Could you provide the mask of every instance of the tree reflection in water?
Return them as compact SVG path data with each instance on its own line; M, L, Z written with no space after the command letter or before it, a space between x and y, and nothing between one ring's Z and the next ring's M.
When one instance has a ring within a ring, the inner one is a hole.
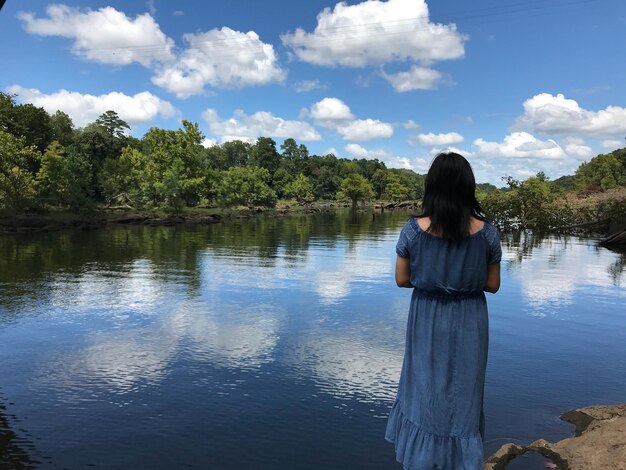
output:
M21 437L13 431L15 420L14 416L10 419L6 412L6 406L0 402L0 468L7 469L26 469L35 468L39 462L33 459L36 452L34 446L29 438Z

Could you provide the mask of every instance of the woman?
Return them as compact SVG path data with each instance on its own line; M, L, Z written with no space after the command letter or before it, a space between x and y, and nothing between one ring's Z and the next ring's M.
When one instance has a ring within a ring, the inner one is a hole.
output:
M396 400L390 412L385 438L395 444L397 460L410 470L478 470L483 468L483 441L484 435L483 393L488 346L488 315L484 291L495 293L499 289L501 251L499 238L494 226L487 222L475 197L475 179L470 165L464 157L455 153L441 153L434 160L426 177L422 216L410 219L402 230L396 248L396 281L398 286L413 288L407 328L404 360Z

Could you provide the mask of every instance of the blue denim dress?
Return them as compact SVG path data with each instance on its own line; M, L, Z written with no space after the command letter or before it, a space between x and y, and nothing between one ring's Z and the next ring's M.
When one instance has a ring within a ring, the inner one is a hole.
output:
M408 319L404 359L397 395L388 419L385 438L395 444L396 458L408 470L482 470L484 428L483 397L488 348L488 318L487 305L483 289L486 283L487 265L501 262L500 240L494 226L486 222L481 230L457 242L431 235L420 228L415 218L411 218L402 229L396 249L398 256L409 258L413 290Z

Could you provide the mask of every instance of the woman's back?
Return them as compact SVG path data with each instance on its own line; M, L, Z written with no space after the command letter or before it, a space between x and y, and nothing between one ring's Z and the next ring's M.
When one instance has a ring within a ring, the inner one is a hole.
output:
M494 262L500 255L500 248L495 227L488 222L476 221L483 224L473 224L475 231L470 230L470 234L459 241L453 241L446 238L431 234L422 228L418 219L411 217L402 230L397 247L398 256L410 259L410 283L421 292L442 295L459 295L478 294L483 292L487 278L486 266Z

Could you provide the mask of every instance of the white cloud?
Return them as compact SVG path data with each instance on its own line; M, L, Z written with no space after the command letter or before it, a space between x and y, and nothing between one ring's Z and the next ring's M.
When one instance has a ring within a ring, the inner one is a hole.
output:
M205 137L201 143L202 146L206 148L212 147L218 144L218 143L215 139L207 138Z
M385 163L388 168L396 168L411 169L415 171L422 170L423 168L423 162L419 159L412 159L395 155L383 149L367 149L358 144L350 143L345 146L344 149L351 157L361 159L377 159Z
M175 43L163 33L151 15L147 13L135 16L134 20L112 7L104 7L97 10L80 9L60 4L53 4L46 8L47 18L35 18L34 13L20 12L18 16L27 32L44 36L58 36L75 39L71 50L74 54L96 62L119 65L129 64L135 62L147 66L156 61L165 61L173 58L172 49Z
M447 25L430 23L428 8L425 0L391 0L385 1L372 0L348 6L345 2L336 3L334 9L326 8L319 13L315 30L311 34L298 27L293 33L280 35L284 45L292 50L296 57L305 62L325 66L363 67L374 64L379 64L407 60L429 62L463 57L464 53L463 41L467 38L458 32L454 24Z
M317 80L305 80L297 82L293 86L294 91L299 92L297 93L307 92L315 90L322 90L327 88L327 86L320 83L320 81L316 79Z
M601 143L602 147L613 150L614 149L618 149L626 146L626 141L622 141L614 139L609 139L607 140L603 140Z
M600 111L592 111L581 108L575 100L565 98L563 94L553 95L546 93L541 93L525 101L523 105L524 109L524 115L518 118L514 129L522 129L549 134L566 134L584 135L594 137L613 136L626 133L626 107L610 106Z
M430 68L413 65L409 71L396 73L397 74L388 74L382 71L382 76L388 81L397 92L406 92L419 89L422 90L436 89L442 78L442 74L439 72Z
M448 133L442 133L438 134L430 133L424 134L422 133L417 135L418 142L422 145L434 146L449 145L460 143L464 140L463 136L455 132L450 132Z
M224 27L197 34L185 34L183 38L187 46L175 62L162 66L152 78L153 83L183 98L202 93L206 85L221 88L236 88L282 82L287 74L277 63L275 51L271 44L263 43L254 31L244 33Z
M367 149L358 144L350 143L345 146L344 149L350 156L357 158L366 158L370 159L377 158L379 159L392 157L392 154L382 149L370 150Z
M183 16L185 15L184 11L180 10L177 10L172 13L173 16Z
M562 147L553 140L543 141L526 132L513 132L505 137L502 143L485 141L481 138L475 140L474 145L476 148L476 155L483 157L527 158L554 159L566 158L566 154Z
M216 110L208 108L202 115L209 125L212 134L220 137L221 141L240 140L254 142L259 137L293 138L300 141L315 141L322 138L313 126L306 122L285 120L268 112L262 111L249 115L245 114L242 110L236 110L231 118L223 120L219 117Z
M313 119L315 123L323 127L332 128L338 132L345 140L351 140L362 141L383 138L390 138L393 134L393 125L374 119L356 119L348 106L338 98L327 97L313 104L309 110L304 109L300 116L307 116Z
M378 120L368 119L355 120L340 126L336 129L342 136L344 140L349 140L362 141L385 138L390 138L393 134L393 128L390 124L382 122Z
M578 143L569 143L564 146L564 149L567 154L576 157L580 159L586 159L593 156L593 152L590 146Z
M80 127L92 122L103 113L108 110L113 110L130 125L149 122L158 116L169 117L176 115L178 111L167 101L163 100L147 91L130 96L120 92L111 92L107 94L97 95L83 94L62 89L55 93L45 94L36 89L26 89L16 84L7 88L8 93L17 95L20 101L30 103L42 107L51 114L59 110L66 112L72 119L75 125Z
M332 148L329 148L321 154L324 155L329 155L331 154L339 158L341 157L340 153L338 151L335 147L330 147Z
M354 116L348 106L340 99L327 97L312 105L308 114L318 125L325 127L333 127L337 125L354 119Z

